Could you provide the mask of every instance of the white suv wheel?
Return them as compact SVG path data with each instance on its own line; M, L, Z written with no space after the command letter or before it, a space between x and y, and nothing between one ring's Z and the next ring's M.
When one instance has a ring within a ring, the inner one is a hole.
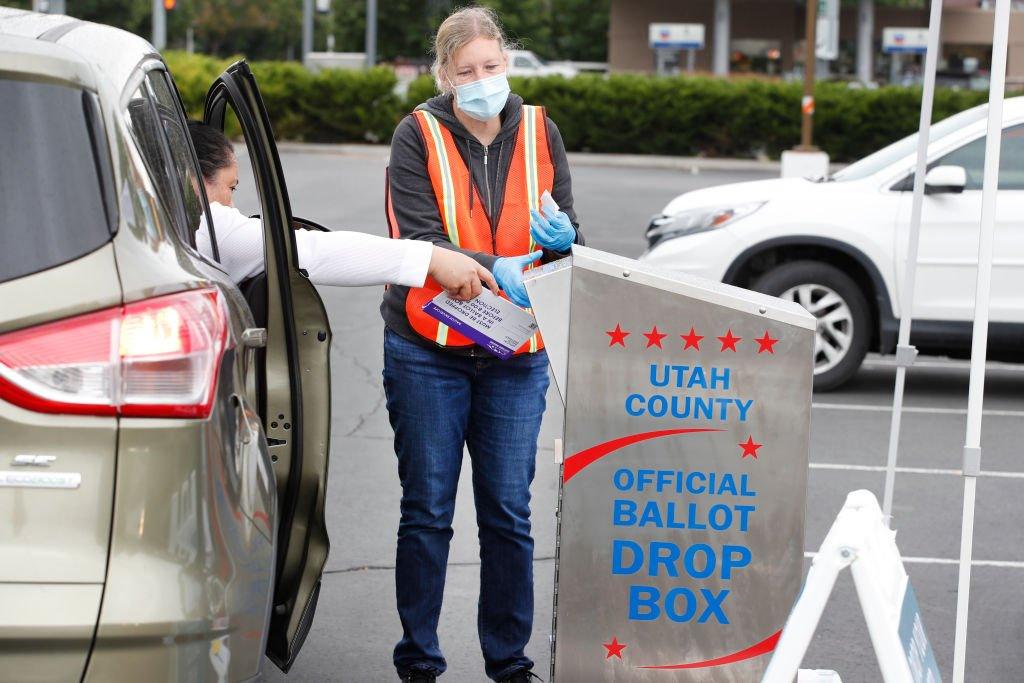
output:
M834 389L853 377L866 354L872 335L872 315L863 291L854 279L833 264L817 261L791 261L776 266L757 279L752 288L799 304L816 317L816 330L813 358L814 388L820 391Z
M851 348L854 331L853 315L848 304L837 292L823 285L809 283L791 287L781 294L780 298L798 303L816 317L817 323L814 350L814 374L821 374L830 370L840 363Z

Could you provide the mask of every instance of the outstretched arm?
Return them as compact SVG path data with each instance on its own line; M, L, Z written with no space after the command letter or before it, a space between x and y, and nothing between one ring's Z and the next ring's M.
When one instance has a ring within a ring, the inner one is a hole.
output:
M440 249L427 242L408 240L397 240L351 231L335 231L329 232L297 230L295 236L299 267L305 270L314 284L340 286L360 286L394 284L416 287L422 286L429 274L455 298L470 299L479 294L482 284L497 290L492 274L472 259L459 253ZM222 265L234 281L238 283L264 270L264 236L262 223L259 219L247 217L235 208L212 203L211 209L216 225ZM201 226L196 242L204 252L210 253L208 232Z
M427 242L403 239L397 240L356 232L341 231L325 232L300 230L295 233L300 267L305 268L314 284L350 286L393 284L415 287L423 286L428 275L432 277L455 298L469 300L480 294L482 284L498 290L490 272L468 256L440 248Z

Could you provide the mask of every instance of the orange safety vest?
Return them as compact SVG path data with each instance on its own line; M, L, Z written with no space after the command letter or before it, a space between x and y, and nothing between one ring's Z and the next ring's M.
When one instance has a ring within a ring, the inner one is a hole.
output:
M449 239L454 245L463 249L506 257L528 254L537 248L530 234L530 208L539 209L541 193L553 189L554 171L548 139L545 110L538 106L523 105L521 121L516 138L497 225L493 230L476 187L470 183L470 172L458 151L453 134L426 110L418 110L413 113L425 141L428 172L438 205L441 219ZM423 288L410 288L404 307L410 326L420 335L445 347L469 347L474 342L425 313L421 308L440 292L442 288L429 276ZM515 353L533 353L543 348L543 342L538 332L524 343ZM392 237L399 237L388 193L388 216ZM471 212L469 191L474 192L473 203L481 208Z

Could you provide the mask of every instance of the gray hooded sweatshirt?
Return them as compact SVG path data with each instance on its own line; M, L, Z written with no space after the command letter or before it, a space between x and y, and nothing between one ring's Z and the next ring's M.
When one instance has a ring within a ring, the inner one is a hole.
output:
M450 242L444 227L427 168L426 142L413 116L408 114L397 126L392 140L387 185L400 238L428 241L441 247L463 252L490 270L498 257L493 254L460 249ZM439 95L418 106L430 112L452 133L461 156L468 168L483 205L472 209L485 211L494 230L502 207L505 187L522 113L522 98L512 93L501 113L501 130L486 149L454 116L452 95ZM576 243L584 244L574 209L570 174L564 146L557 126L548 117L547 128L554 173L552 197L577 229ZM405 313L405 303L409 287L391 285L385 292L381 312L387 327L402 337L433 349L444 348L418 335L409 325ZM475 347L445 350L462 355L475 355L487 353ZM566 256L546 249L543 263Z

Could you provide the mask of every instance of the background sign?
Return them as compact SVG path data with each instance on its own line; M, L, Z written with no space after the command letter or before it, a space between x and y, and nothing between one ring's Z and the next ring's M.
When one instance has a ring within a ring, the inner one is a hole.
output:
M649 28L649 46L653 49L672 49L676 50L693 49L703 49L705 45L705 28L703 24L661 23L650 23Z
M902 53L923 54L927 53L928 37L928 28L884 28L883 33L883 52L889 54Z
M547 332L544 290L526 282L554 365L560 367L567 338L573 340L566 371L565 455L559 532L555 650L555 681L755 681L761 678L801 582L812 367L813 319L797 305L716 283L665 277L636 262L574 246L568 332ZM565 277L565 268L547 277Z
M817 12L815 58L825 60L835 60L839 53L839 34L840 0L818 0L819 4Z

